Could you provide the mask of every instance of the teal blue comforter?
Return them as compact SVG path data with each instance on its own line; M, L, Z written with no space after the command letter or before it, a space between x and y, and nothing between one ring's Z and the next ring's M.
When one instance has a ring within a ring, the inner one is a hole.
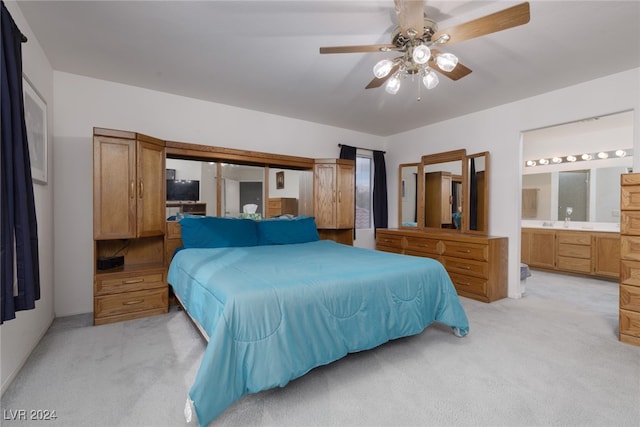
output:
M201 326L210 338L194 383L189 393L201 426L205 426L243 395L281 386L317 367L337 360L349 353L373 348L390 340L419 333L434 321L451 326L457 335L463 336L469 332L468 320L449 277L442 265L435 260L388 253L342 245L329 240L298 244L206 249L185 249L178 252L170 265L168 281L188 312Z

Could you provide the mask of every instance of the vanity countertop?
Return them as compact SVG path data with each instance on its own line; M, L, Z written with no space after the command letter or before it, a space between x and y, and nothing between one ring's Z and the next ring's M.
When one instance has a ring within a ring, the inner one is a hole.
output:
M581 231L620 233L620 227L619 223L601 223L591 222L569 221L568 222L562 221L552 221L530 220L521 220L521 228L535 228L560 230Z

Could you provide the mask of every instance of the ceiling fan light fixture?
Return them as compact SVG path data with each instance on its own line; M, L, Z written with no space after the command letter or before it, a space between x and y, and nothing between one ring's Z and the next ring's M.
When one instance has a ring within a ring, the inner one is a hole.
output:
M385 86L385 91L390 94L395 95L399 91L400 85L400 79L396 76L394 74L394 76L390 78Z
M440 69L446 72L451 72L457 66L458 62L458 58L454 54L448 53L443 53L438 55L435 59L436 63Z
M387 76L393 67L393 61L392 61L388 59L383 59L375 64L373 68L373 72L376 78L382 78Z
M427 63L431 56L431 51L426 45L422 44L417 46L413 49L412 56L413 61L417 64L423 64Z
M427 89L431 89L435 88L438 84L439 83L439 79L436 73L429 69L424 76L422 80L424 85Z

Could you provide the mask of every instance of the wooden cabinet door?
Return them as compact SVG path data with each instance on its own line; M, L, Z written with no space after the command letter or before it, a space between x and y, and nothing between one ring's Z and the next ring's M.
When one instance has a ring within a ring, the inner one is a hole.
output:
M165 220L165 205L166 201L165 192L166 183L163 177L165 169L165 151L163 146L157 145L142 141L137 141L137 237L143 237L160 235L164 234Z
M594 250L594 274L616 278L620 278L620 252L621 248L619 235L614 235L616 236L593 234Z
M94 179L94 239L111 239L132 238L136 237L136 150L135 140L108 137L104 136L95 136L93 145L94 165L93 169Z
M550 268L555 268L555 231L551 230L537 230L531 232L530 243L530 254L529 265L533 267Z
M355 202L354 198L355 176L355 164L348 165L340 164L337 166L336 183L337 195L336 218L336 228L353 228L355 220Z
M521 262L526 264L530 264L530 254L531 236L531 232L527 231L523 229L521 232Z
M315 220L318 228L336 228L336 191L335 187L336 177L336 164L316 164L314 168L314 198Z

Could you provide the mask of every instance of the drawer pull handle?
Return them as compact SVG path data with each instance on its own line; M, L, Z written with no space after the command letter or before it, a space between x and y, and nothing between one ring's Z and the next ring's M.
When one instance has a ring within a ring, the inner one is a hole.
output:
M457 282L458 285L469 286L470 286L472 285L468 282Z
M123 281L124 284L133 284L142 282L145 280L142 278L137 278L139 279L135 279L127 280Z
M472 252L468 249L457 249L456 252L465 253L469 253Z
M466 265L459 265L458 267L465 270L470 270L471 268L470 266Z
M393 241L390 239L383 239L382 238L383 242L386 242L389 243Z
M136 300L123 302L123 305L133 305L142 303L145 301L142 299L138 299L140 300Z

